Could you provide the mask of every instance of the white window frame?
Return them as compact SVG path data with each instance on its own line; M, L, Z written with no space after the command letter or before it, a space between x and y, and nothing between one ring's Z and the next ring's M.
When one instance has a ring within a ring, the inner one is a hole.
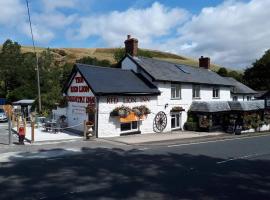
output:
M220 88L218 87L213 87L212 94L213 99L219 99L220 97Z
M173 84L172 82L171 87L171 99L181 99L181 85L179 84ZM178 91L178 95L177 97L177 93Z
M175 112L171 113L171 120L174 119L175 121L175 127L173 128L171 123L171 129L174 130L181 129L182 128L181 125L182 117L182 113L180 112ZM179 126L176 126L177 122L176 124L176 115L179 115Z
M192 95L193 99L200 99L201 98L200 95L201 86L199 85L193 85L192 90Z
M120 123L120 132L123 133L134 132L140 130L138 129L139 125L139 122L137 121L132 121L134 122L130 122ZM121 129L121 125L124 124L130 124L130 129L128 130L122 131ZM132 123L136 123L135 122L137 123L137 128L135 129L132 128Z

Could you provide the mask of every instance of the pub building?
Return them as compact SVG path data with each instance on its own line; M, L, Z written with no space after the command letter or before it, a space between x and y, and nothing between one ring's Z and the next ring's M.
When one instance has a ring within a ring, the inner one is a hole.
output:
M225 115L229 115L235 113L258 112L263 112L264 108L260 101L254 100L255 91L242 84L234 80L222 77L210 70L210 58L206 57L199 57L199 67L191 66L158 60L153 58L146 58L137 55L138 49L138 40L128 35L125 45L126 54L118 64L119 68L102 67L83 64L75 64L68 80L64 86L63 91L68 102L67 111L67 116L68 126L71 126L80 131L84 130L84 122L85 120L93 124L96 137L111 137L132 134L141 134L157 132L164 132L187 129L191 114L195 116L193 123L199 123L203 124L203 130L217 130L220 126L220 130L224 130L223 124L224 124ZM234 101L239 101L234 96L242 94L250 97L241 98L240 108L231 109L237 103L228 103ZM214 123L215 129L209 129L209 118Z

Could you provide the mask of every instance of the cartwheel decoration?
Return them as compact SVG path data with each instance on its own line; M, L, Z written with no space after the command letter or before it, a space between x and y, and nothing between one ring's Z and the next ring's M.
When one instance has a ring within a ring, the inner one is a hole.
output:
M166 114L162 111L161 111L157 113L154 119L153 128L153 130L157 133L163 132L164 128L165 129L167 125L167 118Z

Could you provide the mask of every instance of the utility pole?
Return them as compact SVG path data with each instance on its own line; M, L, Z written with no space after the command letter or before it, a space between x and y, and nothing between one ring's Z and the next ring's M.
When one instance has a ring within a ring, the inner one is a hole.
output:
M40 84L39 66L38 63L38 57L35 46L34 38L32 29L32 25L31 20L29 7L28 2L28 0L26 0L27 9L28 13L28 17L30 29L31 32L32 42L33 47L36 58L36 64L37 78L37 82L38 96L38 100L39 112L40 112L42 108L41 105L41 99Z

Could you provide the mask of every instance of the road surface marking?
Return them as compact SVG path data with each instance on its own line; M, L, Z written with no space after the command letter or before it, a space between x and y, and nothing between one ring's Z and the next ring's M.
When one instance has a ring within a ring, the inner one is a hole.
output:
M233 158L217 162L216 164L221 164L236 160L244 159L248 158L257 157L265 155L269 155L264 153L265 154L259 154L255 153L257 154L251 154L243 156Z
M217 140L210 141L196 142L189 143L183 144L178 144L168 145L167 147L171 148L172 147L186 146L200 144L212 143L219 142L224 142L232 140L241 140L260 137L270 136L270 135L259 135L261 136L256 136L244 137L232 138Z
M146 147L144 148L143 148L137 149L141 151L147 150L151 149Z

